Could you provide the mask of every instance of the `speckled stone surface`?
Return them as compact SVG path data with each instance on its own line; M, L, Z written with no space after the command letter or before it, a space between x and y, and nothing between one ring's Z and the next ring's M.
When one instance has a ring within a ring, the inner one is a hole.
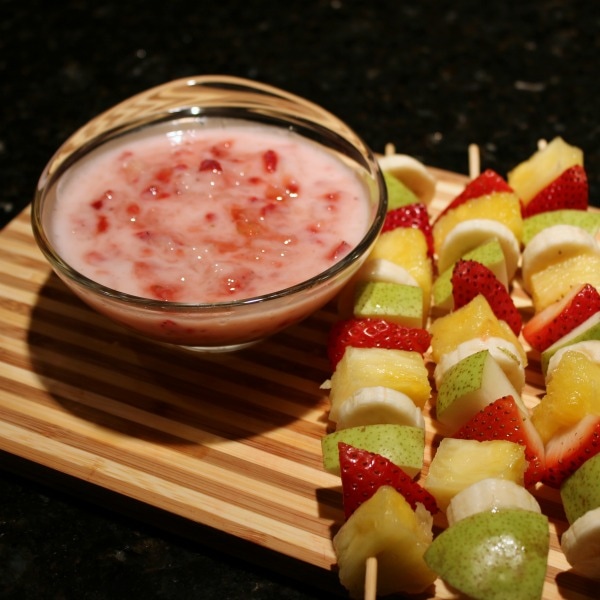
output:
M480 144L482 165L503 173L534 151L538 139L559 135L584 149L593 204L600 204L600 128L598 120L600 25L596 3L591 0L478 2L474 0L400 2L396 0L312 0L281 2L220 0L215 2L162 1L0 0L0 226L30 202L40 171L61 142L93 116L133 94L175 78L212 73L230 74L260 80L310 98L344 119L378 152L389 142L433 166L467 173L467 144ZM321 592L223 553L216 553L131 517L125 518L45 485L0 470L0 598L106 599L127 598L193 599L198 598L319 598Z

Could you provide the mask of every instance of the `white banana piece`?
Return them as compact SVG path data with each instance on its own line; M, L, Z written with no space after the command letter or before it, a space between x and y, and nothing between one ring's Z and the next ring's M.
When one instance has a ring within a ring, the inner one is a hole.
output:
M567 351L575 351L583 354L592 361L600 365L600 340L587 340L566 346L560 349L550 358L546 374L546 384L549 382L554 371Z
M494 238L498 239L504 254L508 281L511 281L515 274L520 260L520 245L514 233L503 223L490 219L478 218L460 222L451 230L444 240L438 254L438 268L441 273L451 266L465 254L484 243Z
M572 523L562 536L561 541L561 547L566 559L575 571L591 579L600 581L600 507L587 512Z
M341 405L338 418L336 429L343 429L351 427L378 424L391 424L406 425L425 429L425 423L422 411L417 407L409 396L399 391L381 386L362 388L356 392Z
M451 499L446 514L449 526L460 520L480 512L489 511L495 511L505 508L516 508L541 513L541 509L535 497L522 486L510 480L495 478L486 478L475 483L462 490Z
M398 179L405 185L418 197L420 201L426 205L430 203L435 194L437 182L435 178L425 165L410 155L409 154L388 154L378 159L381 170L389 173Z
M357 278L361 281L372 281L389 282L408 285L419 286L417 280L409 273L407 269L398 264L386 259L370 259L359 269Z
M521 391L525 383L525 367L521 359L519 352L511 342L499 337L489 337L487 338L475 338L461 343L453 350L443 355L436 365L434 372L434 379L438 388L445 373L453 366L466 357L483 350L488 350L504 372L516 390Z
M534 236L525 247L522 254L522 279L524 291L531 292L531 279L534 274L559 261L584 253L600 253L600 246L594 236L582 228L573 225L563 224L557 224L544 229Z

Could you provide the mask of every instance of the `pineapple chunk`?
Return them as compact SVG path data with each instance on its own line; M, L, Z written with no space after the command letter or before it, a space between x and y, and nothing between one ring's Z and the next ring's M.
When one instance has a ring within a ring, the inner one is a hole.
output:
M528 159L520 163L508 173L507 182L521 199L525 205L543 189L570 167L577 165L583 166L583 151L579 148L569 145L560 137L556 137L542 149L538 150Z
M433 276L432 263L428 255L427 243L423 232L415 228L400 227L380 235L369 256L369 260L375 260L384 259L402 267L412 276L423 292L423 314L427 315L429 310Z
M344 524L332 540L338 563L340 583L349 591L351 598L363 598L365 582L365 568L367 557L377 558L377 597L397 593L419 593L425 591L435 580L437 576L424 562L423 554L432 542L432 530L433 520L430 514L420 503L414 512L403 496L390 486L381 486L372 497L361 505Z
M509 192L495 192L488 195L472 199L447 212L436 221L433 228L434 248L438 255L445 239L455 226L462 222L473 219L489 219L497 221L505 225L514 235L520 243L523 232L523 223L520 200L517 195Z
M330 420L337 422L341 405L360 389L378 386L394 389L407 395L419 408L423 408L431 393L431 387L428 376L428 372L422 357L418 352L377 348L362 348L348 347L345 351L343 358L339 361L330 381Z
M487 478L496 478L509 480L523 486L524 480L524 475L527 465L524 446L504 440L482 441L444 438L437 449L430 466L428 475L425 481L424 486L435 498L440 509L445 511L453 497L462 490L474 483Z
M576 424L584 417L589 414L600 415L600 396L598 392L598 386L600 382L600 365L595 362L581 352L566 350L547 384L546 393L539 404L535 406L532 412L532 421L545 444L556 434Z
M511 343L518 350L522 365L527 366L527 356L523 347L506 322L498 319L493 312L489 304L483 295L478 295L469 303L457 310L435 320L430 326L432 353L434 363L440 363L443 356L456 349L461 343L478 338L486 339L492 337L498 337Z
M531 292L535 313L539 312L551 304L558 301L567 295L574 287L579 285L583 282L589 283L600 290L600 253L578 254L551 265L531 276Z

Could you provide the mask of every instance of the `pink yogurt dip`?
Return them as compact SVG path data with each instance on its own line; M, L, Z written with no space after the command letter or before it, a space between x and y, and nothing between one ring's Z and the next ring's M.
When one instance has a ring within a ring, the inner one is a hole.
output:
M85 276L115 290L142 297L184 303L216 303L248 298L288 288L328 269L360 242L371 219L366 186L351 169L316 145L288 131L231 121L212 124L209 120L199 127L187 124L179 130L154 127L136 137L126 137L97 151L61 179L51 226L53 242L63 259Z

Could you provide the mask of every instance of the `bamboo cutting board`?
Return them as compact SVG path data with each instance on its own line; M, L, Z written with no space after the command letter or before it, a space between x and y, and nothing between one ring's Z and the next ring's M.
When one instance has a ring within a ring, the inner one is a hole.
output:
M320 440L327 430L327 398L318 386L331 375L325 353L326 336L336 317L333 307L326 307L302 323L254 347L234 354L200 354L140 340L86 307L55 277L32 239L28 209L0 232L0 450L223 532L329 572L336 568L331 535L343 521L339 478L322 471ZM557 540L567 526L557 491L541 488L535 493L551 524L551 545L544 600L597 598L597 585L570 572ZM431 208L434 214L464 188L466 177L432 168L438 179L438 192ZM524 397L531 407L544 385L537 361L532 356ZM425 473L430 459L435 426L427 411L426 418L428 446ZM451 594L440 581L429 597L450 598ZM530 311L527 299L517 288L515 294L525 315Z

